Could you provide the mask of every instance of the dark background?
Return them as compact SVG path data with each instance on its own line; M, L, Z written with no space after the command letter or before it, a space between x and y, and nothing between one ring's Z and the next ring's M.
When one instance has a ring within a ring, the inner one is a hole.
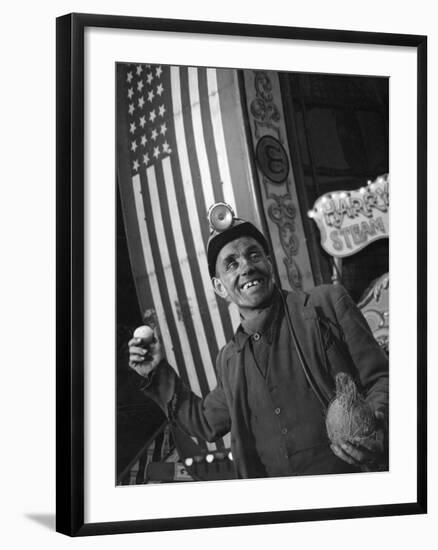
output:
M389 172L389 79L381 77L282 73L280 77L286 121L296 183L313 272L316 284L331 283L332 259L320 248L319 233L315 223L306 216L319 196L329 192L358 189L378 176ZM342 283L357 302L374 279L389 270L388 239L382 239L373 243L354 255L343 259Z

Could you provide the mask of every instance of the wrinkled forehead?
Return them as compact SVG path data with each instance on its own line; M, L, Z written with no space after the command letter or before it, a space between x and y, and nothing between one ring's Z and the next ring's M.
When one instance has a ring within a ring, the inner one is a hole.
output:
M250 236L244 236L235 239L226 244L220 251L218 255L216 264L231 255L243 255L253 250L258 250L264 254L264 250L261 244L254 238Z

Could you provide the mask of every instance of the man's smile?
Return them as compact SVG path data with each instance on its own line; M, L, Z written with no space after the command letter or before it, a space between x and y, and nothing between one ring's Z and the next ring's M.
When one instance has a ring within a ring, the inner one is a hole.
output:
M263 284L264 283L264 279L262 278L256 278L254 279L253 279L244 283L244 284L240 286L240 289L246 291L254 287L256 288Z

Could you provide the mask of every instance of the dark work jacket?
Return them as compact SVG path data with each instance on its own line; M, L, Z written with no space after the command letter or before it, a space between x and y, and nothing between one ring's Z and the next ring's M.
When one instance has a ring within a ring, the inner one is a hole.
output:
M334 397L334 377L339 371L350 373L373 410L382 412L387 419L388 411L388 358L375 341L366 321L346 291L340 285L321 285L308 293L296 292L286 293L287 306L299 345L312 377L327 403ZM234 338L220 350L217 359L217 387L202 400L183 385L174 370L164 361L159 365L151 378L144 385L144 393L156 401L168 416L189 434L212 442L231 431L231 447L238 477L248 478L265 476L264 470L254 454L254 435L251 428L243 354ZM284 314L279 322L287 323ZM302 368L299 364L293 368Z

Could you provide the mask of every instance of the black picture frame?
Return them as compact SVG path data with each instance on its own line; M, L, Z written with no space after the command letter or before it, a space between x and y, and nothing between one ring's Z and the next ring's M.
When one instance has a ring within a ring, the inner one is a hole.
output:
M68 14L57 19L57 105L57 334L57 421L56 530L70 536L77 536L264 524L427 513L427 426L426 407L427 397L426 348L427 260L426 256L427 196L427 40L425 36L242 24L86 14ZM84 389L84 107L84 30L89 27L222 35L391 46L415 48L417 56L417 262L418 287L417 292L418 313L417 356L417 499L408 503L222 515L88 523L84 522Z

